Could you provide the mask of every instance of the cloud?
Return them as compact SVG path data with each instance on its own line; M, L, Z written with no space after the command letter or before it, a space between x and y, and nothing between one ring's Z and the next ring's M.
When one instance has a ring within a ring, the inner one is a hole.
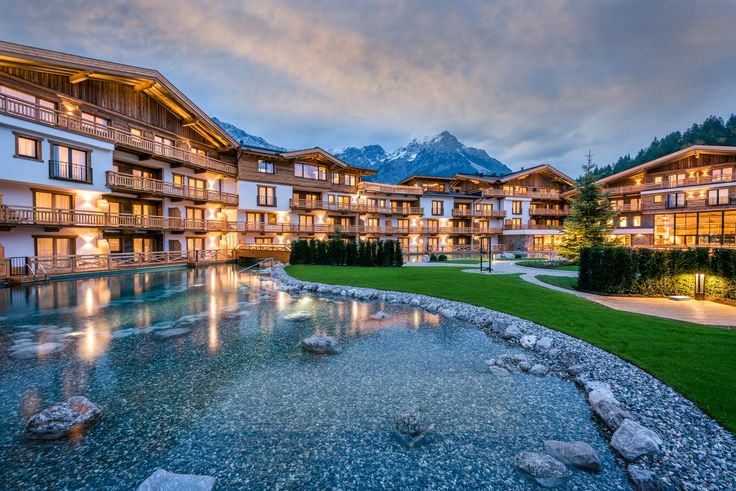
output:
M276 0L243 2L235 0L111 0L103 2L76 0L40 5L10 0L0 24L8 40L158 68L204 109L279 144L294 147L319 145L330 147L379 142L390 149L409 139L449 129L469 144L480 145L512 167L550 161L575 174L582 155L590 146L604 164L624 153L635 151L654 137L702 119L710 113L725 114L734 106L733 84L736 73L735 30L736 10L726 1L708 1L697 4L677 0L641 2L631 0L614 2L555 1L451 2L409 0L368 2Z

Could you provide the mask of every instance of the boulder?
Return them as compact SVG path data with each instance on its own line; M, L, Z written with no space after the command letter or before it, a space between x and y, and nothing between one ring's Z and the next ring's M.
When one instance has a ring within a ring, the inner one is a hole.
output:
M145 480L137 489L137 491L211 491L214 487L216 479L214 477L202 475L193 475L172 473L162 469L157 469L154 473Z
M629 477L634 484L634 488L638 491L670 491L676 488L663 479L657 478L653 472L642 465L636 464L628 464L627 471Z
M547 352L547 356L550 358L558 358L561 351L559 348L555 348L553 347Z
M516 258L515 254L509 252L506 252L499 254L500 258L505 259L514 259Z
M597 405L599 402L605 400L617 405L621 405L609 389L601 388L591 391L588 395L588 400L590 405L593 406Z
M14 347L9 356L15 359L27 359L48 356L58 353L64 350L65 346L63 343L53 342L49 342L45 343L29 343Z
M306 311L298 311L284 316L283 319L287 321L302 321L310 319L312 316L310 312Z
M538 340L535 346L536 349L540 351L546 352L551 349L552 345L553 345L553 341L551 338L547 337L542 337L542 338Z
M576 365L572 365L567 368L567 373L573 376L577 376L586 371L586 369L585 365L579 364L574 364Z
M580 441L565 442L561 441L550 440L544 442L544 449L547 454L565 464L574 466L588 471L599 472L601 469L601 462L595 450L587 443Z
M548 369L545 365L539 364L535 364L529 369L528 373L533 374L531 375L542 376L547 375L548 371Z
M26 426L26 433L28 437L36 439L55 439L67 436L94 423L100 416L101 410L98 406L82 396L74 396L64 402L56 403L28 419Z
M313 335L301 340L299 345L302 350L317 354L337 354L341 352L341 347L338 339L332 336Z
M612 436L611 445L622 455L625 460L631 462L643 455L658 453L663 443L658 434L651 430L630 419L625 419Z
M558 353L558 358L562 364L567 366L577 364L579 361L579 356L576 352L566 350Z
M510 373L507 369L501 366L495 365L489 367L491 373L497 376L504 377L508 377Z
M619 428L622 422L626 419L633 420L633 416L627 411L623 409L617 404L607 399L603 399L594 404L590 405L592 410L603 422L610 430L615 431Z
M518 468L531 476L540 484L545 487L554 487L563 485L570 476L570 472L564 464L549 455L536 452L523 452L515 456L515 463Z
M370 316L370 319L375 320L383 320L388 319L389 315L382 311L379 311L374 314Z
M523 335L520 329L515 325L512 325L507 327L503 333L503 337L506 339L520 338Z
M535 345L537 342L537 336L533 335L525 335L521 337L520 342L521 346L526 349L533 349Z
M529 362L523 361L518 364L518 368L523 371L525 371L525 372L530 370L532 366Z
M187 335L192 331L190 329L181 327L177 327L179 328L174 328L161 330L157 330L154 335L156 339L163 340L181 337Z
M455 310L447 308L443 308L439 310L439 313L443 316L449 319L456 317L457 313Z
M413 447L417 443L434 431L435 426L426 414L419 408L415 406L409 406L399 412L395 418L394 423L395 429L409 447Z

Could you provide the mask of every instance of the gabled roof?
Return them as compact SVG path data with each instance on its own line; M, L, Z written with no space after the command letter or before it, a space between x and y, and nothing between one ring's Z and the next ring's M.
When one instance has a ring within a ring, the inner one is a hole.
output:
M597 180L598 184L605 184L612 181L631 176L651 168L656 167L665 163L695 154L699 152L719 154L736 154L736 147L730 146L694 145L656 159L625 170L604 178Z
M439 176L421 175L413 175L405 179L400 182L399 185L404 185L412 180L417 179L426 179L435 180L450 181L454 180L454 177Z
M301 158L314 158L318 160L332 164L344 169L349 169L357 172L363 175L371 175L376 173L377 171L360 167L354 166L340 159L334 155L319 147L307 149L284 151L277 151L258 147L248 146L241 146L241 151L257 155L276 157L293 160L297 160Z
M218 147L238 147L238 142L219 126L157 70L149 69L17 44L0 40L0 66L16 68L44 73L68 76L71 84L79 83L89 79L107 81L132 86L135 91L143 92L157 101L182 120L183 124L193 129Z
M497 176L485 174L456 174L455 178L471 179L489 183L503 183L515 179L521 178L526 176L544 171L550 172L555 175L560 179L571 185L574 185L574 179L573 179L556 168L549 164L541 164L539 165L524 169L500 176Z

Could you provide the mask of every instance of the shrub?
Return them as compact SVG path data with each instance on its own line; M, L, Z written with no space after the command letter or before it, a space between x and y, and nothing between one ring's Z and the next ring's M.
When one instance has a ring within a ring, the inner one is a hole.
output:
M403 252L402 250L400 241L396 240L395 243L394 253L393 260L393 266L398 267L402 267L403 265Z
M433 253L431 253L429 257L429 262L437 262L437 256Z
M449 259L448 258L445 254L441 254L437 257L437 261L441 262L445 262Z
M713 251L703 248L683 250L666 250L632 249L620 247L607 247L605 248L583 248L580 253L578 285L580 289L613 294L635 294L665 296L674 295L693 295L695 287L695 273L706 273L705 295L712 298L736 299L736 250L718 249Z
M356 266L358 263L358 246L357 242L353 240L348 242L346 246L346 251L345 264L348 266Z

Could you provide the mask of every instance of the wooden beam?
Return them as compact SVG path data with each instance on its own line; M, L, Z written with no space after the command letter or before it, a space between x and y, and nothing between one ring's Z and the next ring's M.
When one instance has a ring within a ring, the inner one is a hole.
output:
M137 92L147 90L154 86L158 82L151 80L147 81L145 81L137 84L133 86L133 90Z
M71 84L76 84L84 81L90 78L93 72L89 70L84 70L70 75L69 80Z

